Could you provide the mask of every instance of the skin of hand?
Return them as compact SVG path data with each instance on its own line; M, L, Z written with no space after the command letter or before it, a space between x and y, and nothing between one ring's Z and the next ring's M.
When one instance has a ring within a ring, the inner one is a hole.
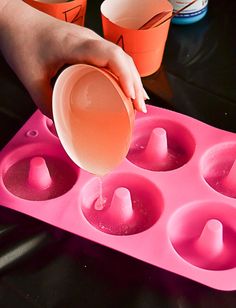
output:
M135 109L139 111L146 112L146 106L144 100L148 98L142 84L141 79L131 57L124 52L120 47L104 39L91 30L87 28L58 20L29 6L21 0L2 0L0 6L0 50L8 63L14 71L25 87L40 110L47 116L52 117L51 101L52 97L52 88L50 84L51 80L64 65L69 65L79 63L84 63L108 69L118 77L121 86L126 96L132 99Z

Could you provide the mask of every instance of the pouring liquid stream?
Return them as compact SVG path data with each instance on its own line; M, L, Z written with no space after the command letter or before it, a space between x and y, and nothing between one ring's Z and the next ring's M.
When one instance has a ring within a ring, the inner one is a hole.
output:
M98 178L99 189L98 198L95 203L94 205L94 209L99 211L104 209L107 199L103 196L103 188L102 177L100 176L96 178Z

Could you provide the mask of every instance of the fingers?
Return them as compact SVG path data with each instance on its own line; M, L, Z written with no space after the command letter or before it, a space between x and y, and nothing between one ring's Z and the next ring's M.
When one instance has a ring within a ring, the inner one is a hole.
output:
M70 54L69 62L77 63L79 62L86 63L101 67L105 67L107 68L118 77L122 89L126 95L128 97L132 99L135 110L146 113L147 111L145 103L145 99L150 99L143 87L141 79L136 67L131 57L124 52L120 47L108 42L103 39L98 40L90 41L87 50L83 50L79 45L79 56L72 55ZM31 96L38 107L46 116L52 118L52 89L50 83L50 79L52 76L52 68L50 71L49 68L43 67L39 68L36 74L36 70L27 78L24 83ZM58 71L58 65L53 64L54 69ZM64 59L64 63L68 63L68 60ZM82 55L80 54L82 49Z
M145 105L145 100L149 98L144 88L143 87L140 76L134 63L132 58L130 57L129 56L130 66L134 82L135 95L135 99L133 100L134 106L137 109L135 110L141 111L145 113L147 112L146 103Z
M148 97L145 90L144 90L140 76L133 61L131 57L124 52L119 46L115 46L113 52L109 54L108 67L119 79L120 85L127 97L129 97L133 100L134 106L136 110L141 111L145 113L147 112L145 101Z
M30 71L30 74L25 71L23 75L27 75L27 80L24 80L24 83L31 96L40 110L47 116L52 117L52 108L51 104L52 96L52 90L50 84L50 79L58 68L64 64L86 63L100 67L108 68L112 73L118 77L122 89L126 95L128 97L132 99L135 109L146 113L147 111L145 101L148 97L143 87L141 79L136 67L131 57L127 54L118 46L102 38L89 29L75 27L71 26L67 26L66 30L70 29L72 31L72 35L65 35L65 44L56 44L56 46L61 46L60 52L52 47L43 64L38 63L30 66L34 68L34 72ZM61 35L55 41L61 40Z
M70 54L70 60L69 58L71 64L80 62L81 63L86 63L94 65L100 67L105 67L109 69L112 73L118 77L121 87L127 97L131 98L133 100L134 106L138 111L147 112L145 101L148 97L143 87L141 79L139 74L133 61L131 57L127 54L118 46L101 38L97 38L95 39L89 40L82 46L77 46Z

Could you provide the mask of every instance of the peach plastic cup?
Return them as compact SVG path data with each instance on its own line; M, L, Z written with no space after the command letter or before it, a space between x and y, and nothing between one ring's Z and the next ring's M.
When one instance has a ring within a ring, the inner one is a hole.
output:
M67 0L61 1L42 1L28 0L24 0L24 2L25 2L31 6L41 11L58 19L83 26L84 26L85 16L86 10L87 0L75 0L67 2L65 1Z
M105 38L122 47L124 51L128 53L133 59L139 72L142 77L150 75L158 70L161 64L163 56L166 41L169 29L170 20L167 21L159 26L143 30L139 30L144 24L157 14L166 11L170 13L166 15L166 19L172 14L173 8L171 4L166 0L105 0L101 6L102 21L104 37Z
M116 78L111 73L106 70L92 66L83 64L78 64L65 69L58 78L55 84L53 92L53 115L58 136L65 150L71 159L80 167L89 172L99 176L103 176L120 164L127 154L130 144L135 113L131 100L127 98L121 89Z

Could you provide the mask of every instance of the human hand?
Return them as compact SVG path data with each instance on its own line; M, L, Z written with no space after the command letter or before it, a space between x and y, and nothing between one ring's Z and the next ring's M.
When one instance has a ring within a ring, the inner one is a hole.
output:
M102 38L94 32L86 28L58 20L35 9L29 6L22 1L5 1L5 5L0 10L0 48L7 61L22 82L25 87L40 110L49 117L52 117L51 101L52 97L52 89L50 83L51 80L64 65L80 63L85 63L101 67L107 68L118 77L121 86L126 96L132 98L135 108L139 111L146 112L146 107L144 101L148 97L142 85L141 79L131 57L124 52L120 47ZM10 16L13 10L17 19L12 20Z

